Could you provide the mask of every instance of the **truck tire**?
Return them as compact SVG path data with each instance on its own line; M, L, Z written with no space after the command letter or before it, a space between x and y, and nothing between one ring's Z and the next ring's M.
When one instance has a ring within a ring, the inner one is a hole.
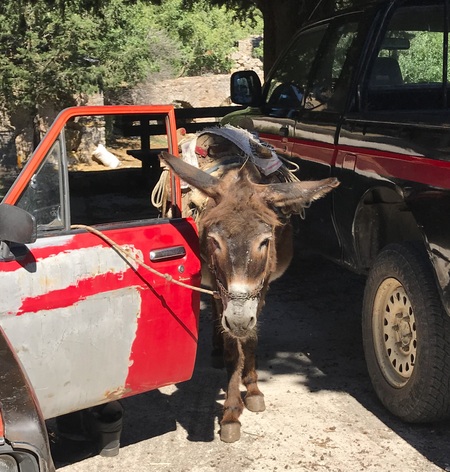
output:
M444 310L436 287L436 283L427 254L423 248L413 243L391 244L381 251L368 276L364 295L362 319L363 344L368 371L377 396L389 411L404 421L416 423L430 422L444 419L450 416L450 319Z

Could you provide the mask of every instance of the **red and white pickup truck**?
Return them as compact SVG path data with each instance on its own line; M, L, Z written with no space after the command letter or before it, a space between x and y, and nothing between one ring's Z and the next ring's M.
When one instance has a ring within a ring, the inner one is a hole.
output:
M175 115L172 106L106 106L70 108L63 110L0 203L0 469L10 472L54 472L44 420L89 408L188 379L192 376L197 347L199 304L199 292L172 283L170 279L195 287L200 285L200 265L197 228L192 220L181 217L181 193L178 178L166 174L171 180L171 195L158 197L158 182L162 173L156 153L150 149L149 123L159 125L162 131L158 145L177 155ZM109 167L98 164L96 170L80 170L80 163L100 154ZM163 217L160 205L167 202L172 218ZM136 157L147 164L142 167L134 165Z

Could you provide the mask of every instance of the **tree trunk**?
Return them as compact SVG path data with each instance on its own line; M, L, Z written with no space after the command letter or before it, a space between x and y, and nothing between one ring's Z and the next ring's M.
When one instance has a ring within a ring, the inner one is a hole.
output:
M15 129L15 149L17 165L20 169L23 167L45 134L48 128L58 113L51 105L47 107L36 107L33 109L28 109L24 108L16 110L10 117L10 123Z
M314 17L320 16L324 16L333 12L337 0L323 0L319 2L316 0L277 0L276 2L272 0L256 0L256 4L263 14L264 26L264 75L266 76L277 58L290 41L295 33L309 18L313 12Z

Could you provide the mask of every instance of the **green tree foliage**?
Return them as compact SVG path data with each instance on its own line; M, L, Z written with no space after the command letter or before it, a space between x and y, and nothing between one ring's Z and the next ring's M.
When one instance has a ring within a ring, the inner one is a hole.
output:
M168 71L175 73L194 74L210 72L225 72L229 70L229 55L235 40L249 34L250 28L234 22L232 13L221 7L214 7L206 0L199 1L191 10L183 9L182 0L163 0L158 5L142 0L3 0L0 6L0 20L2 27L0 34L0 106L10 113L18 109L28 109L32 115L41 106L48 104L58 108L72 104L75 96L100 90L113 93L133 86L155 72Z
M198 75L204 73L227 73L231 67L230 54L236 41L256 32L261 34L263 29L261 15L256 13L247 20L237 21L235 12L222 6L213 6L210 0L199 0L189 6L182 0L164 0L160 7L155 7L160 11L156 18L159 24L180 46L182 53L180 65L183 75Z
M118 87L125 80L139 80L150 63L148 48L134 48L139 39L144 43L147 33L138 22L142 4L137 4L133 7L125 5L120 0L111 0L106 7L97 9L87 8L80 2L67 2L64 7L41 0L17 2L13 0L3 2L0 8L0 20L2 27L0 34L0 66L3 74L0 78L1 104L11 111L17 108L25 108L34 109L40 105L51 103L56 107L71 103L75 94L91 93L102 85L108 87ZM125 33L132 30L130 35Z
M223 5L234 13L238 19L245 21L249 18L262 14L264 27L264 71L268 72L278 56L295 33L303 24L311 19L318 19L329 15L336 11L356 4L365 5L368 0L243 0L208 0L212 5ZM183 0L186 5L191 6L204 0Z
M415 32L409 36L410 45L409 49L398 52L398 59L403 75L403 79L405 83L437 82L442 82L443 68L442 46L443 42L443 34L438 32L422 31L420 32Z

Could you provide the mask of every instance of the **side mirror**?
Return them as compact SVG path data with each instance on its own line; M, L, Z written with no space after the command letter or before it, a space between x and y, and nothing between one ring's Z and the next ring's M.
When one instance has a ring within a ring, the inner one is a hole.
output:
M262 88L260 78L254 71L239 71L231 74L230 85L230 93L232 102L242 105L251 106L261 106Z
M37 236L37 227L35 219L33 216L21 208L7 204L1 203L0 206L0 261L7 261L14 260L15 256L10 252L9 243L12 242L22 244L31 243L35 241Z

